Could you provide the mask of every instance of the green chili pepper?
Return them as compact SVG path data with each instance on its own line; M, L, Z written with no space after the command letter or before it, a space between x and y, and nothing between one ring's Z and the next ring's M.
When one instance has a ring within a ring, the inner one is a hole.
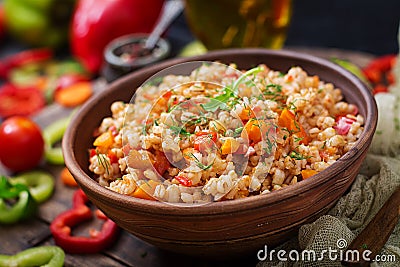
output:
M64 160L61 147L52 147L55 143L61 140L67 127L71 117L67 117L53 123L46 127L43 131L43 135L45 142L45 158L47 162L51 164L62 165L64 164Z
M54 188L54 180L52 176L46 172L40 171L32 171L30 172L23 173L17 176L10 179L11 184L22 184L28 187L31 194L37 203L41 203L48 199L52 195Z
M0 223L5 224L11 224L27 218L31 216L36 212L37 206L36 202L29 191L29 189L26 185L18 184L12 185L6 177L0 175Z
M56 246L43 246L39 247L35 247L27 249L18 253L14 255L0 255L0 267L18 266L21 267L42 266L51 267L62 267L64 264L65 253L60 247Z

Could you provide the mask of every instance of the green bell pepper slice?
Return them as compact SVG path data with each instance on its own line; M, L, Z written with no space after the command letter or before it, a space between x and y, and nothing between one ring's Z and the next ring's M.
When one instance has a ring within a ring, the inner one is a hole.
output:
M37 204L35 200L29 191L29 189L26 185L18 184L12 185L5 176L0 176L0 224L12 224L24 219L28 218L36 212L37 208Z
M54 144L62 139L70 120L70 117L68 116L57 121L51 124L44 128L43 132L43 136L45 143L45 158L48 163L58 165L64 165L64 160L61 147L53 147Z
M35 200L39 204L45 201L52 195L54 188L55 184L53 176L46 172L42 171L31 171L29 172L23 173L10 179L11 184L15 185L18 184L22 184L28 187L30 192L32 196Z
M0 255L0 267L7 267L11 266L28 267L38 266L53 267L61 267L64 265L65 253L60 247L56 246L42 246L40 247L35 247L27 249L18 253L14 255Z

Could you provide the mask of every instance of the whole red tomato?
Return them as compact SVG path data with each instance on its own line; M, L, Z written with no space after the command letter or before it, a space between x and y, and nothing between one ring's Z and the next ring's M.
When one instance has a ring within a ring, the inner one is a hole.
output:
M44 142L40 128L32 121L26 117L18 116L7 118L0 126L0 160L5 167L15 172L28 170L37 166L41 161L44 151Z
M153 28L161 10L164 0L79 0L72 20L70 35L70 45L72 53L84 64L88 71L95 73L99 72L103 59L103 51L107 44L112 40L123 35L134 33L149 33Z

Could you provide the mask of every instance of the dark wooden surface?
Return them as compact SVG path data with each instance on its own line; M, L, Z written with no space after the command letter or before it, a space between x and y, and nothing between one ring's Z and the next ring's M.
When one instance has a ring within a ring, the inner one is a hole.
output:
M180 266L255 266L257 262L256 254L246 258L233 260L230 262L213 262L202 259L198 259L163 251L155 247L144 242L122 230L117 241L106 250L98 254L66 254L65 266L140 266L151 267ZM72 196L76 188L67 187L60 181L59 172L63 166L51 166L43 164L40 168L44 169L52 173L56 182L54 193L48 201L40 205L38 214L30 220L13 225L8 226L0 225L0 254L14 254L30 247L52 244L55 244L50 232L49 225L54 218L60 213L70 208ZM333 57L350 60L360 66L366 65L374 56L368 54L336 50L296 48L291 48L329 59ZM43 127L58 119L68 115L72 111L56 105L53 105L48 107L34 118L39 125ZM74 233L81 234L87 234L88 228L93 227L97 228L101 225L99 221L94 220L85 225L74 230ZM105 85L101 81L96 83L96 90L102 90ZM0 174L8 174L6 170L0 164Z

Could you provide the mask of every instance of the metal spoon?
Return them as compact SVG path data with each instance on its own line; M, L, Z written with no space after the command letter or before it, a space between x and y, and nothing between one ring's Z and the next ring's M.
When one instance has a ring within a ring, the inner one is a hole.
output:
M144 44L142 53L147 54L151 52L155 47L157 43L161 36L176 17L183 11L184 7L183 0L166 0L162 8L161 14L154 28L146 40L145 44Z

